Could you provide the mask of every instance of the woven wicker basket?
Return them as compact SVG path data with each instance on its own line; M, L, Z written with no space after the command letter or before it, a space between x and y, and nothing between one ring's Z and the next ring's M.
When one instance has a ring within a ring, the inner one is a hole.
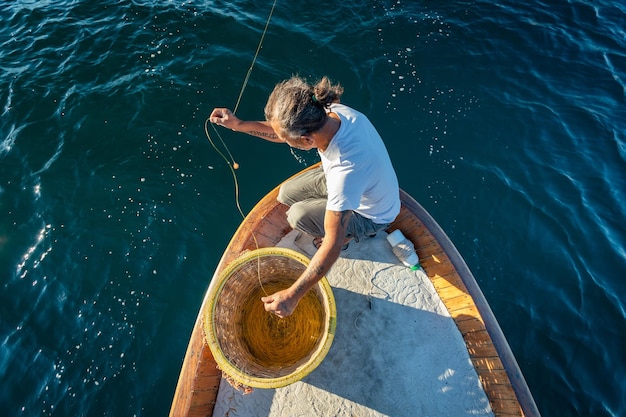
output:
M334 298L329 284L325 277L301 300L293 314L283 319L266 312L260 297L288 287L301 275L310 260L299 253L289 249L271 247L248 252L229 264L219 276L215 277L209 288L208 301L204 316L204 327L206 339L219 367L235 385L258 388L276 388L288 385L301 379L307 375L321 363L330 348L334 335L336 323L336 310Z

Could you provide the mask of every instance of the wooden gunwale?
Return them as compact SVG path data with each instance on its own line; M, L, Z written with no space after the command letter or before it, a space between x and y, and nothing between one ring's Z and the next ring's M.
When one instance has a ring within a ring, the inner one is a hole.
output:
M423 267L464 338L470 357L485 391L495 416L525 416L530 417L541 416L518 365L495 317L471 272L449 238L429 214L411 197L401 189L401 212L388 231L399 229L413 242ZM170 411L170 417L212 417L221 378L221 373L204 338L202 318L206 302L206 295L193 328ZM261 199L241 224L233 236L216 269L214 277L218 276L228 263L246 251L262 247L275 246L285 234L291 230L286 221L286 207L276 201L279 185Z

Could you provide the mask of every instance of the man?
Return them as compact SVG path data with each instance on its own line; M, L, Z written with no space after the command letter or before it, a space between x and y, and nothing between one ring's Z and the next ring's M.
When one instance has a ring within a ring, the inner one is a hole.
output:
M398 181L382 139L366 116L338 102L344 90L324 76L314 87L297 75L276 85L265 107L266 121L244 121L237 118L229 109L215 108L210 117L210 122L238 131L303 150L317 149L322 162L322 169L309 171L284 184L279 193L278 200L290 206L287 214L289 225L316 237L314 242L318 249L307 268L291 287L262 298L266 310L284 318L293 312L302 296L324 276L338 258L342 249L350 240L373 235L389 226L400 210Z

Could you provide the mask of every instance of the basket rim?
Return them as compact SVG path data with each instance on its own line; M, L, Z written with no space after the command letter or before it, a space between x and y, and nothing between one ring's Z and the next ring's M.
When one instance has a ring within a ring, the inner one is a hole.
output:
M285 386L300 380L313 371L324 359L330 349L335 334L337 317L336 305L331 286L325 276L320 279L317 284L323 296L327 301L328 315L324 331L321 336L324 342L315 349L312 357L292 372L283 376L272 378L263 378L245 374L230 362L222 350L218 341L216 328L213 321L213 316L215 312L216 302L229 277L240 267L252 259L269 256L285 256L296 260L306 266L310 263L310 259L301 253L288 248L272 247L254 249L244 253L232 261L218 274L214 278L209 287L207 295L207 304L203 316L203 325L206 341L219 368L230 377L244 385L256 388L277 388Z

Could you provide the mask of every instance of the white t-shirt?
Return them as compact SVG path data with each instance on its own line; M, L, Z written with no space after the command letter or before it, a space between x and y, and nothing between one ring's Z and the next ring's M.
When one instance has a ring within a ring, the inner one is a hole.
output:
M340 104L332 104L330 110L340 116L341 125L325 151L319 151L327 183L328 197L327 210L338 211L351 210L379 224L391 223L400 211L399 187L397 178L385 146L379 134L365 115L347 106Z

